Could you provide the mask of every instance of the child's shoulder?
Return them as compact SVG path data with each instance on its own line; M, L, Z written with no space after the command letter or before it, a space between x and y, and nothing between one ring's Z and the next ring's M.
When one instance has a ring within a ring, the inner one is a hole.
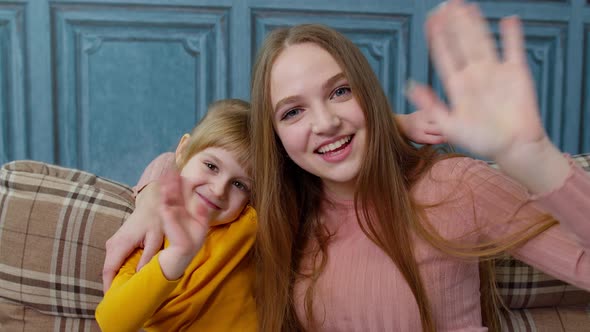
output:
M240 220L254 225L254 227L257 223L257 215L256 211L252 206L248 204L244 209L241 214L239 218L236 220Z
M221 225L214 227L209 233L208 237L222 236L225 238L232 237L236 237L240 238L245 237L251 237L256 235L257 227L257 215L255 209L251 205L247 205L239 216L234 221Z

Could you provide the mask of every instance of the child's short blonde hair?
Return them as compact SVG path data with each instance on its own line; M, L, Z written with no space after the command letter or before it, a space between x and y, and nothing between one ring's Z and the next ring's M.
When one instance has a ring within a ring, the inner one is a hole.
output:
M251 174L250 150L251 146L250 131L250 104L240 99L226 99L215 102L209 106L208 112L194 128L181 156L178 161L178 168L180 169L197 153L207 148L212 147L223 148L235 154L236 159L241 166L244 167L247 173Z

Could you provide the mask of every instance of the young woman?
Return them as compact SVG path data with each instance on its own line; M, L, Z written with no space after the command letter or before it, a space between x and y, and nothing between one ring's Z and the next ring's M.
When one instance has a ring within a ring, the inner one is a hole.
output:
M584 216L590 203L590 179L551 144L541 125L532 82L526 63L518 19L502 20L504 58L499 59L484 21L476 6L453 0L427 18L427 35L436 67L452 104L449 110L428 87L415 85L407 94L418 108L433 111L448 141L497 162L505 176L472 159L438 156L428 147L416 148L404 140L388 117L389 105L368 63L351 41L331 29L313 24L275 31L266 39L254 69L252 94L255 191L254 202L259 218L257 244L257 300L261 330L392 331L485 331L480 300L480 279L478 260L463 258L493 255L506 249L528 263L579 286L590 290L590 224ZM549 212L579 239L574 242L542 214ZM491 320L484 323L494 329Z
M418 108L431 112L444 135L451 142L498 163L503 173L490 169L484 163L467 158L439 155L428 146L417 148L403 137L391 119L388 102L365 58L352 42L332 29L316 25L305 25L275 31L266 39L253 72L252 109L254 204L258 214L256 297L261 331L297 330L356 331L476 331L495 330L492 308L485 306L490 295L480 293L480 281L486 281L487 271L479 272L479 260L507 250L528 263L580 287L590 290L590 225L585 217L590 201L590 178L553 147L541 126L532 81L526 63L518 18L502 20L503 59L499 59L484 21L476 6L456 0L440 8L426 20L427 36L435 64L449 97L451 108L440 101L429 87L414 84L407 96Z

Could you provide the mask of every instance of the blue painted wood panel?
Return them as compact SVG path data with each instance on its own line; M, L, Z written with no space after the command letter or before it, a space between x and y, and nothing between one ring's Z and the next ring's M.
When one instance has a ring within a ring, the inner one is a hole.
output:
M410 15L356 14L348 14L345 21L340 13L313 11L287 10L278 11L274 10L254 10L252 14L254 23L255 51L261 46L266 35L271 31L277 28L312 22L331 26L347 36L359 47L376 73L387 95L395 110L401 113L406 113L406 102L398 92L402 90L406 80L409 60L409 37Z
M440 90L440 85L429 61L421 24L429 12L440 0L294 1L258 0L0 0L0 162L30 158L83 169L130 184L134 183L147 163L160 152L174 149L181 134L191 129L202 116L211 100L229 97L248 98L251 65L258 49L267 33L275 28L303 23L322 23L333 27L347 35L360 47L378 76L395 111L405 113L413 111L402 95L407 78L431 83ZM496 33L498 18L516 13L524 20L527 54L536 84L543 122L553 141L562 149L571 153L590 151L590 67L590 8L585 0L503 1L478 1Z
M581 151L590 151L590 21L584 24L584 41L583 45L584 59L584 73L583 90L582 111L580 125L580 131Z
M5 162L10 160L26 158L26 153L28 141L25 118L27 114L25 111L24 70L23 64L24 60L24 6L20 4L11 4L0 8L0 134L0 162Z
M227 31L227 9L134 6L112 7L54 5L52 9L55 42L53 46L57 95L59 161L64 165L85 169L98 174L107 174L115 180L130 182L138 177L140 168L158 153L173 148L182 134L189 131L202 116L210 102L227 96L228 79L226 81L228 43L223 31Z

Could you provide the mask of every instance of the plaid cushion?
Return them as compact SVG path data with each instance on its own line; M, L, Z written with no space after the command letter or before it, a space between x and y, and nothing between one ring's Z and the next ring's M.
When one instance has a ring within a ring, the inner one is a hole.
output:
M549 307L547 308L540 308L513 310L510 312L505 312L501 318L501 331L527 332L590 332L590 312L588 309L572 307Z
M497 280L496 280L499 292L506 306L512 309L544 307L553 306L584 306L590 304L590 293L553 277L507 255L506 258L496 262L495 272Z
M105 252L104 244L134 209L134 202L132 189L124 185L107 180L88 173L32 161L16 161L4 165L0 170L0 327L7 327L19 323L38 324L43 319L54 319L43 326L57 330L88 330L83 327L93 323L95 308L102 298L102 284L101 275ZM31 330L17 328L9 330Z
M44 314L33 308L16 303L12 303L0 297L0 331L60 331L83 332L99 332L101 331L97 323L92 319L76 318L56 316Z

